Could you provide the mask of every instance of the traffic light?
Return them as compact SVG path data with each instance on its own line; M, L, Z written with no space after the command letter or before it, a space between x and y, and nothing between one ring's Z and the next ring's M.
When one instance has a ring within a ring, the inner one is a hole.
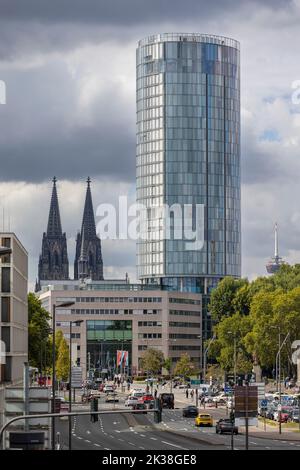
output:
M154 422L156 423L160 423L162 420L162 408L160 399L157 398L155 401L155 407L157 410L158 411L154 412Z
M91 415L91 420L93 423L98 421L98 414L92 413L94 412L98 412L98 399L96 398L92 398L90 403Z
M230 420L233 424L235 421L235 416L234 411L231 411L230 414Z

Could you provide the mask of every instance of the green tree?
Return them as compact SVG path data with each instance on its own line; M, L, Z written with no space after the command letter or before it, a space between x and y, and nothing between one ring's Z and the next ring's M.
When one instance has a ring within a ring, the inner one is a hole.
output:
M68 380L69 374L70 361L69 358L69 347L66 340L63 336L61 338L59 334L60 339L58 347L58 350L56 362L56 375L58 380L62 380L64 381Z
M165 359L163 367L166 369L169 375L171 374L172 366L172 359L169 357Z
M229 276L224 278L212 292L210 300L209 309L210 312L214 321L218 322L225 316L231 316L236 312L235 297L239 289L243 287L248 285L248 279L239 279L237 280Z
M161 371L161 370L164 365L165 361L164 357L163 352L155 349L150 348L145 351L142 357L141 366L142 364L142 369L146 371L148 373L153 375L157 375L162 372Z
M236 369L238 373L244 373L252 371L252 358L251 354L247 349L245 342L246 335L251 331L252 325L249 316L235 313L229 317L225 317L215 326L214 331L216 336L216 340L212 342L209 352L209 357L215 357L223 370L229 371L233 371L235 358L236 358ZM236 355L234 349L236 346Z
M189 377L193 373L195 369L194 365L191 360L189 354L185 353L181 355L180 359L176 364L174 371L174 375L184 376L185 377Z
M51 366L51 341L49 336L50 330L50 324L49 326L50 317L49 313L42 307L41 302L34 293L28 293L28 348L29 364L34 367L44 370Z

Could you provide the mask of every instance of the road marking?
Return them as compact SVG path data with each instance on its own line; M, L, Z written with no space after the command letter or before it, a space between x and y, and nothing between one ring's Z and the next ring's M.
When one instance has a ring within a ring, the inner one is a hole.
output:
M135 446L135 444L131 442L128 442L128 444Z
M119 438L118 440L122 442L125 441L123 439Z
M271 448L267 446L264 448L269 449Z
M93 444L98 447L102 447L98 444L97 443Z
M112 450L109 448L103 448L106 450Z
M157 439L153 437L149 438L152 440L157 441Z
M88 429L86 432L87 434L91 434L91 433Z
M250 441L250 444L257 445L258 445L256 442L252 441Z
M142 437L147 437L145 435L141 434L139 435Z
M80 440L84 439L82 437L78 436L76 437Z
M141 446L139 448L144 450L145 448Z
M92 442L89 440L85 440L85 442L90 443Z
M171 446L185 450L189 450L187 449L182 447L174 444L172 443L170 443L166 441L163 441L161 442Z

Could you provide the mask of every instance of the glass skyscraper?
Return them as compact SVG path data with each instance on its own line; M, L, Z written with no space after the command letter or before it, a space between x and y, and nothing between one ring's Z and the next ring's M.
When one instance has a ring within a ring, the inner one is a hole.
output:
M137 202L146 206L146 219L143 236L137 243L137 258L138 276L144 283L158 283L166 288L184 291L208 293L223 276L230 275L238 278L241 274L241 225L240 202L240 60L239 43L233 39L212 35L167 33L151 36L140 41L137 50ZM203 225L203 242L197 247L187 249L187 239L182 229L177 227L180 215L170 212L170 236L166 237L163 229L164 217L160 209L164 204L172 207L175 203L181 207L183 220L186 206L192 230L197 230ZM202 208L198 214L197 205Z

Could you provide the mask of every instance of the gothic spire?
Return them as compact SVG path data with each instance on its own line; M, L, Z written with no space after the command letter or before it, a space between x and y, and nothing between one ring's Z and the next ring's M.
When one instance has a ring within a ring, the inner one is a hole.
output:
M84 209L82 224L82 228L81 233L85 235L84 236L85 240L89 240L94 238L95 236L96 238L96 231L94 215L92 199L90 186L91 180L89 176L87 179L87 188Z
M56 185L56 181L57 181L56 177L53 177L53 185L51 201L48 221L47 232L47 236L52 238L57 237L61 237L62 235L62 231L60 215L59 208L57 192Z

